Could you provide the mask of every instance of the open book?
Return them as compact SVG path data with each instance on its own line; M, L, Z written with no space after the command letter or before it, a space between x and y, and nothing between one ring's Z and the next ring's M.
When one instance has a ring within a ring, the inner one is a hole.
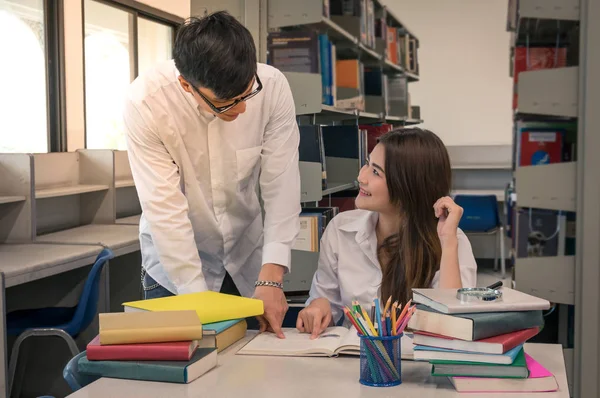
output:
M300 333L296 328L283 328L286 339L278 339L274 333L260 333L236 353L239 355L289 356L323 356L332 357L340 355L360 355L360 339L355 329L350 329L343 327L330 327L317 338L311 341L309 333ZM413 359L413 350L412 335L404 334L401 341L401 359Z

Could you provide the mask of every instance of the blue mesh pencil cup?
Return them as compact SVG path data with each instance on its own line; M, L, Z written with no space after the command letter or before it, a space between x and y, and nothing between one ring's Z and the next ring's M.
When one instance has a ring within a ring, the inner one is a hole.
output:
M364 385L378 387L384 387L395 386L401 384L401 339L403 334L379 337L359 334L360 340L360 375L359 382Z

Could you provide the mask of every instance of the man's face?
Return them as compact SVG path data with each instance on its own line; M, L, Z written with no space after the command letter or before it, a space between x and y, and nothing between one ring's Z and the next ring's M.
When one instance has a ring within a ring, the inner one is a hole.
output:
M224 100L217 97L212 90L199 87L194 87L181 76L178 77L179 81L183 89L194 97L199 106L204 110L227 122L233 121L241 114L245 112L246 108L246 101L241 101L232 108L222 113L215 112L207 102L208 101L216 108L226 107L234 102L238 99L247 95L252 91L255 85L255 80L253 79L251 83L243 93L231 99ZM198 94L198 90L202 95L202 96Z

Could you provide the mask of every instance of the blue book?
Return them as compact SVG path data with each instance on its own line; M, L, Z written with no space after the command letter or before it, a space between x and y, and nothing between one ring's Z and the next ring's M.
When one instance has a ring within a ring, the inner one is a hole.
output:
M226 330L240 322L245 319L235 319L233 320L229 320L218 322L203 324L203 334L209 335L213 335L221 333Z
M180 383L184 384L189 383L206 373L217 365L217 352L216 348L198 348L190 360L191 361L89 361L86 356L82 356L78 362L78 369L80 373L93 376L150 381Z
M414 360L433 361L443 361L464 362L477 363L500 364L509 365L513 363L524 345L519 345L503 354L476 353L429 346L415 345L414 348Z

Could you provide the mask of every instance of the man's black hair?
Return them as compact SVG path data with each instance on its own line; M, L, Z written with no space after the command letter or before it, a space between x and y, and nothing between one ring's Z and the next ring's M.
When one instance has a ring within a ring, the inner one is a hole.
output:
M255 45L250 31L226 11L219 11L201 18L191 17L179 27L176 37L173 53L174 62L181 75L192 85L212 90L217 97L224 100L231 99L244 93L255 76L257 65Z

